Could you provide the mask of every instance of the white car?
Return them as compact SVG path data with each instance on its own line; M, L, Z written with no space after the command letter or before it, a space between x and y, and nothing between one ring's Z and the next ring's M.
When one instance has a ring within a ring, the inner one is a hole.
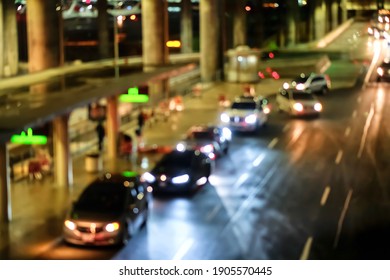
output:
M279 111L283 111L286 112L292 116L317 115L318 117L322 110L322 103L318 100L316 96L309 92L291 89L281 89L276 97L276 101Z
M289 83L287 83L283 84L283 89L289 89L289 88L308 91L312 93L320 93L324 95L328 93L331 88L331 81L328 75L326 74L319 74L313 73L307 74L301 73L299 76L294 79Z
M232 103L230 107L222 113L220 117L222 124L226 126L232 130L253 132L258 130L258 129L266 124L268 120L268 115L270 111L268 105L268 100L262 97L246 96L242 96L235 99Z

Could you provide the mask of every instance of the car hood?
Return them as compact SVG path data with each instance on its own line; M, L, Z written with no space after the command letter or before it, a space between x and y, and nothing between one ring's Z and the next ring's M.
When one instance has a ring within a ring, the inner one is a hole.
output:
M211 140L186 140L182 142L188 147L193 148L195 148L205 146L210 144L213 145L214 145L214 142Z
M244 117L249 115L257 113L256 112L256 110L246 110L230 109L232 110L228 110L224 112L230 117L236 116L240 117Z
M174 177L186 174L190 175L191 173L191 169L189 168L173 166L161 166L154 169L153 169L151 173L155 176L157 177L164 174L165 175L168 177Z
M77 210L72 210L70 214L70 219L75 220L85 221L92 222L110 222L120 220L121 216L121 213L117 212L116 213L98 212L93 211Z
M321 103L317 100L291 100L292 105L293 104L296 103L300 103L305 106L313 106L317 103Z

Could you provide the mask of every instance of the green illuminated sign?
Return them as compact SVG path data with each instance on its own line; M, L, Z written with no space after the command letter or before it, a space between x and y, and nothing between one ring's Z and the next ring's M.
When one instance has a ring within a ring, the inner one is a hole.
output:
M27 131L27 136L26 133L24 131L19 135L13 135L11 138L11 143L16 143L21 144L32 145L36 144L37 145L43 145L47 144L47 137L42 135L33 135L32 129L30 127Z
M122 172L122 175L125 177L133 177L137 176L138 173L133 171L126 171Z
M137 87L133 87L128 89L128 92L129 93L120 95L119 98L120 102L135 103L145 103L149 101L149 96L146 94L140 94L139 92L139 88Z

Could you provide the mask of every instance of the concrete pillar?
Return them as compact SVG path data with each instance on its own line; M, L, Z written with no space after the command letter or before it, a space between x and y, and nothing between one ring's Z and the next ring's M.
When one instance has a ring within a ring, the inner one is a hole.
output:
M15 6L15 0L3 0L4 22L3 28L4 28L3 35L5 39L6 43L3 50L4 54L4 76L11 76L17 74L18 70L18 63L19 59L18 50L18 37L16 17Z
M4 67L4 56L2 55L4 52L4 27L3 20L4 22L3 11L3 4L1 0L0 2L0 77L4 76L3 75Z
M108 7L107 0L99 0L98 2L97 0L98 18L97 22L98 26L99 54L99 55L101 59L109 58L110 57L109 30L109 22L107 10Z
M326 5L324 1L325 0L317 0L317 5L315 6L314 17L314 40L317 40L323 37L324 37L326 29Z
M0 223L8 222L12 220L11 194L10 184L9 167L9 157L7 149L7 144L0 141Z
M341 0L340 4L341 14L341 19L342 23L346 22L348 18L347 3L348 0Z
M219 25L218 16L214 16L218 13L217 8L218 1L214 0L202 0L199 5L200 7L200 63L201 81L206 83L214 81L216 78L217 67L218 57L218 44L219 38L218 33Z
M117 157L118 153L118 148L117 143L118 139L119 125L118 102L118 96L113 96L108 98L107 99L107 115L106 120L107 118L106 127L107 149L109 158L113 159Z
M247 43L247 22L246 24L247 17L245 9L246 3L246 1L242 0L236 0L235 3L234 15L233 24L233 41L234 47L238 46L239 45L246 45Z
M334 30L338 25L338 2L334 0L331 3L331 29Z
M142 10L142 43L144 71L151 71L157 67L166 64L168 60L168 50L166 45L168 32L168 17L167 4L166 0L141 0Z
M57 117L57 118L53 120L53 128L54 162L55 176L56 184L63 187L67 187L73 184L73 176L72 161L70 153L70 146L68 126L68 122L69 116L67 115Z
M56 12L56 1L38 0L30 0L28 3L27 15L28 53L28 64L29 72L35 72L58 66L60 62L59 47L59 23L58 16Z
M193 34L192 11L192 7L191 0L181 0L181 52L184 53L191 53L193 50L193 45L192 47L193 41Z
M298 24L297 24L299 17L299 11L298 2L296 1L290 1L287 7L287 29L286 27L287 33L287 41L286 45L288 46L292 46L296 44L297 40L297 34Z

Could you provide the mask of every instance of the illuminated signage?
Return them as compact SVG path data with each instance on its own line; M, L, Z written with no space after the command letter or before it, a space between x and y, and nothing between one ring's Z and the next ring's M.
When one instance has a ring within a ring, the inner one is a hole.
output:
M16 143L21 144L32 145L36 144L37 145L43 145L47 144L47 136L41 135L33 135L33 132L31 128L30 127L27 131L27 135L24 131L19 135L13 135L11 138L11 143Z
M128 89L128 93L126 94L121 94L119 97L120 102L137 103L145 103L149 101L148 88L148 86L141 86L139 87L132 87Z

